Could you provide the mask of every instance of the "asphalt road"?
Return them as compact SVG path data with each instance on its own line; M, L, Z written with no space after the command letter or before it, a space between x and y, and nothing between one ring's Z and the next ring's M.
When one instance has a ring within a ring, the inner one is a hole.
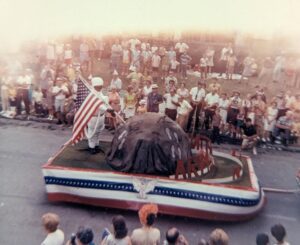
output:
M51 203L47 201L41 169L42 164L46 162L70 136L70 130L48 128L48 124L43 124L28 122L19 122L0 119L0 126L0 244L21 244L25 245L40 244L46 234L41 225L41 215L46 212L55 212L61 216L61 227L64 231L67 239L80 225L87 225L93 228L96 234L96 242L100 240L100 235L104 227L110 227L111 217L120 213L126 217L129 230L140 226L136 212L108 209L63 203ZM258 232L265 232L270 234L270 227L276 223L282 223L287 229L287 240L292 244L299 244L300 238L300 194L283 194L267 193L268 202L264 210L254 219L247 222L237 223L221 223L170 216L159 216L156 224L161 230L163 237L167 228L176 225L192 244L197 244L200 238L208 238L210 232L217 227L223 228L230 235L230 244L241 245L255 244L255 237ZM300 166L300 154L276 151L261 153L253 158L254 166L262 186L276 188L297 189L295 178L296 171Z

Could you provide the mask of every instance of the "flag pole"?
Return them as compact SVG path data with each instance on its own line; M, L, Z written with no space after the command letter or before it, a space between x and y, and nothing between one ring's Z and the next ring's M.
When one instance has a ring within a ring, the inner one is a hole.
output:
M105 105L109 108L111 109L112 108L104 99L100 93L96 93L95 89L80 75L79 77L80 79L83 83L90 91L92 93L97 97L102 100ZM125 122L123 118L117 113L115 113L116 117L118 117L118 118L121 122L125 124Z

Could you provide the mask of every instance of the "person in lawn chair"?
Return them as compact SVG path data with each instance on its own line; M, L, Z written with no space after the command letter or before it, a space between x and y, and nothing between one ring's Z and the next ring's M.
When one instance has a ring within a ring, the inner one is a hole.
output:
M88 129L86 133L86 134L88 141L89 150L91 154L95 154L100 151L102 151L99 147L99 137L101 132L104 128L105 124L104 122L105 118L105 112L109 112L114 118L115 114L115 113L113 109L108 108L108 97L103 95L102 90L103 85L103 81L102 78L98 77L94 77L91 82L93 87L96 92L95 94L101 99L105 101L102 103L93 115L90 120L88 124Z

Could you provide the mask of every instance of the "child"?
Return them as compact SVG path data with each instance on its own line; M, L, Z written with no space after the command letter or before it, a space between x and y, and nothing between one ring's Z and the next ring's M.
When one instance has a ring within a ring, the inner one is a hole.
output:
M139 105L137 109L137 114L139 115L143 114L147 112L146 101L147 100L142 99L141 101L140 99Z
M180 63L176 60L176 57L173 57L170 62L170 71L174 72L176 74L178 67Z
M241 128L244 124L245 118L245 114L243 109L241 109L237 116L237 135L236 135L239 140L241 137Z
M212 122L213 131L212 129L212 135L211 140L212 138L212 143L214 143L216 141L219 146L220 142L220 127L222 119L221 115L220 114L220 110L218 107L215 111L215 114L213 115Z
M279 224L277 224L271 227L271 232L272 236L276 239L276 241L275 245L289 245L289 243L285 241L286 233L286 231L283 225Z

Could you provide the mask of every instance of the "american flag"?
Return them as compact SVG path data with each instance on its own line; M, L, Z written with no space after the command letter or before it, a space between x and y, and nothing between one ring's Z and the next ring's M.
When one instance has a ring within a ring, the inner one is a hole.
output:
M85 136L85 131L84 129L88 126L87 125L91 118L99 107L103 102L102 100L98 98L95 94L91 92L87 85L81 80L78 81L77 98L75 106L76 110L76 111L74 119L74 124L72 138L72 143L75 144L82 140Z

